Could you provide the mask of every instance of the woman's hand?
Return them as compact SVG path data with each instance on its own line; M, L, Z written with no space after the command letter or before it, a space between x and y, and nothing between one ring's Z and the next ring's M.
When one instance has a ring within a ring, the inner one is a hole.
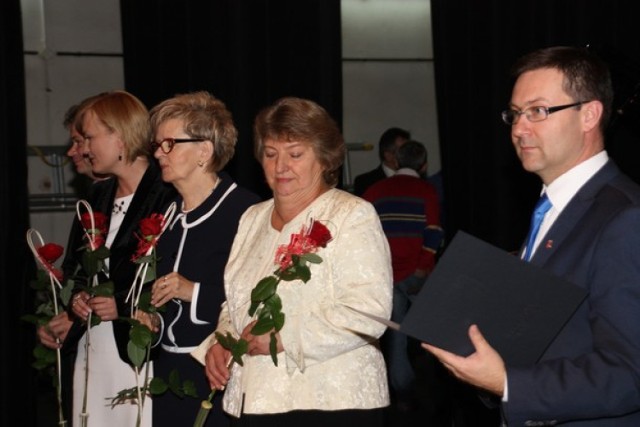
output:
M73 323L70 319L67 312L62 312L52 318L47 325L40 326L37 331L38 338L41 344L51 349L57 349L62 347L62 342L66 339L67 334Z
M247 355L248 354L252 356L257 355L270 355L270 348L271 332L260 335L255 335L251 334L251 330L257 321L253 321L245 327L240 337L247 341L248 345ZM279 333L276 333L277 347L278 354L284 350L281 342Z
M88 304L89 299L91 298L89 294L84 291L82 291L75 294L72 299L71 305L71 309L75 316L84 321L87 321L88 316L91 312L91 308Z
M153 332L156 333L159 331L160 325L160 321L159 314L155 313L149 313L145 311L141 310L136 310L133 318L137 320L142 324L146 326Z
M189 302L191 301L195 283L185 278L177 272L173 272L157 279L152 286L151 297L151 304L158 308L174 298Z
M95 315L99 316L102 321L112 321L118 319L118 314L116 302L114 297L108 297L96 296L88 300L88 305L92 311Z
M225 349L221 344L217 343L209 348L205 357L205 371L211 387L212 389L223 390L225 387L229 379L229 368L231 357L230 351Z

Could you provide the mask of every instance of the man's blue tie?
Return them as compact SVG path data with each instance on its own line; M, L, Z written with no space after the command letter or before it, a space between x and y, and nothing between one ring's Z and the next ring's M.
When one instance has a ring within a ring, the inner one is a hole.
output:
M529 261L531 257L536 236L546 213L550 209L552 205L545 192L540 198L537 203L534 210L531 221L531 225L526 242L526 250L524 260Z

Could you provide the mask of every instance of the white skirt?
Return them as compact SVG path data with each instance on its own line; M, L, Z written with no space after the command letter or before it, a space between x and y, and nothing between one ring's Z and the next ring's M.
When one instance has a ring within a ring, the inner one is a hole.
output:
M121 360L118 353L113 332L112 321L101 323L91 328L90 335L88 389L87 399L88 427L135 427L138 414L138 408L136 404L128 402L111 407L111 399L124 389L135 387L138 380L141 386L144 382L145 366L141 367L139 381L132 367ZM82 410L85 385L85 366L86 356L85 345L87 336L86 332L78 344L78 349L74 372L73 395L73 417L71 421L72 426L80 426L80 414ZM143 407L141 427L151 427L152 423L151 417L152 407L151 397L147 396ZM153 376L152 364L149 371L149 379Z

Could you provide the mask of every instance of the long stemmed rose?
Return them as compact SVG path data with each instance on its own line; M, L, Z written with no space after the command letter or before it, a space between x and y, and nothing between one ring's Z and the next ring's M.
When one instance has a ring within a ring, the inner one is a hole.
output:
M105 261L110 255L109 249L105 246L107 231L107 217L101 212L93 212L89 203L84 200L79 200L76 205L76 212L84 231L84 240L86 240L85 250L82 255L82 266L86 275L86 286L80 288L92 296L104 296L109 297L113 296L114 288L113 282L99 283L98 276L100 272L108 273ZM83 404L80 416L80 426L86 427L89 415L87 411L89 364L90 334L90 327L100 323L100 318L89 313L86 324L85 358ZM81 212L81 208L85 208L86 212Z
M45 300L36 308L36 315L30 316L25 316L24 320L30 321L39 326L46 326L52 318L59 315L60 311L59 304L66 305L70 299L72 284L64 288L61 283L63 272L53 265L64 252L64 248L58 244L52 243L45 244L40 233L34 229L29 229L26 234L26 239L35 259L42 269L38 271L38 279L32 285L36 291L43 291L47 289ZM61 375L61 358L60 351L58 347L55 351L55 372L56 394L58 409L58 425L62 427L67 425L62 408ZM54 351L39 344L34 351L36 358L35 366L40 369L47 367L51 362L49 354ZM55 341L59 343L59 338Z
M277 349L276 334L284 326L285 315L282 311L282 303L277 291L278 284L282 281L300 280L305 283L310 279L311 275L309 264L322 262L322 258L315 253L320 249L325 247L332 238L331 234L327 227L320 222L312 219L310 225L303 224L299 233L295 233L291 235L289 244L280 245L277 249L274 263L278 266L272 275L262 278L251 292L251 304L248 312L249 316L258 318L251 331L252 335L262 335L270 332L270 352L273 363L277 366ZM242 365L241 356L247 351L240 338L239 345L232 342L231 348L234 361ZM226 337L218 333L216 337L224 347L229 340L233 340L232 336L228 333Z
M157 261L156 246L161 236L171 222L176 210L176 205L174 201L168 208L164 215L153 213L139 222L139 232L135 234L138 244L136 251L132 257L132 261L139 265L125 302L130 302L132 317L124 319L131 324L127 348L128 356L133 364L136 377L136 383L135 387L120 391L111 401L112 406L130 401L136 402L138 409L137 425L141 425L144 404L147 393L160 394L166 391L169 387L161 378L154 378L149 382L149 365L152 342L154 338L154 334L149 327L138 319L138 311L148 313L153 320L157 314L157 310L150 302L150 291L144 289L144 285L156 279L156 267ZM144 380L141 385L140 376L140 370L143 363L146 363ZM191 387L187 386L187 394L192 393Z
M277 346L276 333L281 330L285 322L285 315L282 311L282 302L277 292L277 287L281 281L289 281L300 280L305 283L311 278L309 263L320 264L322 259L316 252L325 247L332 239L331 233L327 227L319 221L311 219L310 225L303 224L299 233L292 234L289 243L281 245L277 248L274 262L277 267L273 274L265 277L260 280L251 292L251 304L248 312L249 316L257 318L256 323L251 330L251 334L256 335L270 334L270 354L273 362L277 367ZM234 362L243 365L242 356L248 351L248 342L243 339L237 339L229 332L225 335L215 332L216 339L223 347L231 351L232 357L230 363ZM207 401L203 401L196 420L194 427L202 427L212 406L211 401L215 394L215 388L210 394Z

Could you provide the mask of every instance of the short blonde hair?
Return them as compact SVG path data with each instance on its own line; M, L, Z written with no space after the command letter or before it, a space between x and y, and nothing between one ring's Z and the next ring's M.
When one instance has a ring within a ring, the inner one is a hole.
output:
M98 120L112 132L117 133L124 143L125 157L128 162L132 162L139 156L150 156L149 147L150 130L149 121L149 114L145 105L133 95L124 91L112 91L102 93L91 98L87 102L83 102L77 114L76 129L83 134L82 123L84 117L89 113L94 114Z
M160 124L171 119L178 119L183 121L184 131L192 138L200 138L211 141L214 147L213 161L207 166L213 173L222 169L234 155L238 132L234 124L232 115L223 102L216 98L211 94L205 91L192 92L194 93L180 94L164 101L152 108L150 122L154 135Z

